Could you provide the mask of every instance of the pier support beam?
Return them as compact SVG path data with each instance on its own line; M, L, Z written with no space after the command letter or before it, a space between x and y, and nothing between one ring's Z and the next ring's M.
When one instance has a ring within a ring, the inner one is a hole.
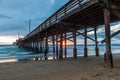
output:
M60 33L60 46L59 55L59 59L63 59L63 33Z
M42 50L42 40L40 40L40 53L44 52Z
M34 50L33 47L34 44L32 40L32 50Z
M55 39L53 34L52 38L53 44L53 59L55 59Z
M64 49L65 59L67 57L67 53L66 44L67 46L66 41L67 41L66 38L66 33L65 31L64 38L65 38L64 41L65 39L64 45Z
M77 58L77 54L76 41L76 31L77 30L73 31L73 39L74 43L73 54L74 58Z
M58 35L56 33L56 59L58 59Z
M45 50L45 41L43 37L42 45L42 49Z
M35 41L33 41L33 51L35 51Z
M35 50L37 54L39 51L38 44L39 46L39 41L36 41L36 43Z
M107 63L107 66L113 68L113 59L111 51L111 45L110 32L110 12L108 6L109 5L107 1L106 6L104 9L104 16L105 28L105 32L106 44L106 48L105 59L105 63Z
M33 40L33 50L35 50L35 42Z
M97 39L96 27L94 27L94 31L95 43L95 48L96 56L99 56L99 51Z
M45 52L44 57L45 55L45 60L49 59L47 58L48 50L48 35L46 33L45 45Z
M39 40L37 41L36 42L35 50L37 54L39 51L39 45L38 47L39 43ZM36 56L35 60L38 61L39 60Z
M32 51L32 42L30 42L30 47Z
M87 27L85 27L85 32L84 45L85 45L84 50L84 57L86 58L88 55L87 42Z

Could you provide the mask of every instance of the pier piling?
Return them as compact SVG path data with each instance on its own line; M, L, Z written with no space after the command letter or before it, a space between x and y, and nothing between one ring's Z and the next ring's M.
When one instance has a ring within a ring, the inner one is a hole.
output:
M48 50L48 35L46 33L45 45L45 52L44 57L45 55L45 60L49 59L47 58Z
M85 30L83 31L85 31L84 42L84 57L86 58L88 55L87 42L87 28L85 26Z
M65 59L67 56L67 52L66 45L67 47L66 40L67 42L66 37L66 33L65 31L64 38L64 49Z
M94 31L95 43L95 48L96 56L99 56L99 51L97 38L96 27L94 27Z
M73 39L74 43L73 54L74 58L77 58L77 52L76 43L77 45L76 38L76 30L74 30L73 33Z
M60 46L59 55L59 59L63 59L63 33L60 33Z
M40 53L44 52L43 51L42 46L42 41L44 40L40 40Z
M52 38L53 48L53 59L55 59L55 39L53 34Z
M106 7L104 7L104 15L105 29L105 33L106 43L106 47L105 60L106 64L110 67L113 68L113 59L111 49L111 45L110 32L110 12L108 7L109 7L108 1L106 4Z
M58 59L58 34L56 34L56 59Z

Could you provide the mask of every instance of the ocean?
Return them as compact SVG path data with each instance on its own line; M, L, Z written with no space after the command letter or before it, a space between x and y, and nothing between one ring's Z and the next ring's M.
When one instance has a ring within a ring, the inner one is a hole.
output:
M44 60L44 53L37 53L33 51L24 49L22 48L17 47L19 46L9 45L0 45L0 63L11 62L15 62L29 60L35 60L35 58L39 58L37 59L42 60L40 59ZM84 45L77 45L77 56L83 56L84 52ZM95 55L95 45L93 44L94 45L90 45L86 46L88 47L88 56L91 55ZM120 53L120 47L119 47L120 45L118 44L112 44L112 52L113 54L118 53ZM67 46L67 57L73 57L73 46ZM99 47L99 51L100 55L103 55L105 52L105 46L104 44L100 44ZM49 59L53 59L53 56L55 56L52 51L52 45L49 45L49 51L48 55ZM64 50L63 51L63 56L64 54ZM63 48L64 49L64 45Z

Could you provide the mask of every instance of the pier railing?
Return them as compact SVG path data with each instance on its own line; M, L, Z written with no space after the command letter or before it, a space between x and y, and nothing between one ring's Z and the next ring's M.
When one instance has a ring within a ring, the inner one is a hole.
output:
M69 13L70 13L74 10L78 8L78 9L82 7L82 6L87 4L89 2L94 1L96 0L72 0L67 3L56 12L46 20L42 23L35 29L26 36L25 37L24 39L28 38L46 29L52 25L59 22L60 21L67 17Z

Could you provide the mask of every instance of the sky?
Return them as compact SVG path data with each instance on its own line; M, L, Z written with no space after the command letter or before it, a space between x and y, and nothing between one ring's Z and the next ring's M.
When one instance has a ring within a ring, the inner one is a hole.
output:
M29 32L29 28L28 26L29 22L29 18L31 21L31 31L35 28L46 19L50 16L62 6L67 2L69 1L67 0L0 0L0 44L10 44L20 37L22 37L28 34Z
M67 2L70 0L0 0L0 44L11 44L16 41L17 38L18 40L18 37L23 37L29 33L29 18L31 21L31 31L39 25L50 16L55 12L62 6ZM111 24L111 34L116 31L119 30L120 30L120 22L116 22ZM99 28L97 32L98 34L98 39L99 41L103 39L104 37L104 27L99 26L102 28ZM116 37L112 39L114 43L120 43L119 38L119 36L116 36ZM77 37L78 43L83 43L83 38L81 38ZM93 37L94 32L91 32L87 34L90 36ZM88 39L89 43L93 43L94 42L89 40Z

